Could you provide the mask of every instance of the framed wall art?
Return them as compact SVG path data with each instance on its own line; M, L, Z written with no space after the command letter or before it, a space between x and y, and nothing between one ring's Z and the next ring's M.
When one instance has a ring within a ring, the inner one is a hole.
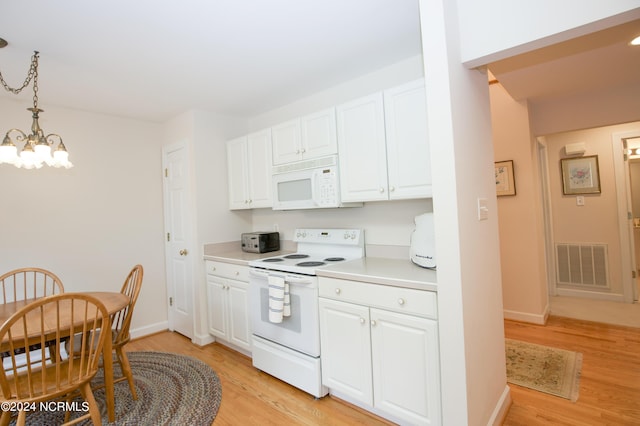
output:
M506 160L508 161L495 162L495 174L496 190L497 196L516 195L516 191L514 173L513 160Z
M601 193L599 176L598 155L561 159L561 167L563 187L563 192L565 195Z

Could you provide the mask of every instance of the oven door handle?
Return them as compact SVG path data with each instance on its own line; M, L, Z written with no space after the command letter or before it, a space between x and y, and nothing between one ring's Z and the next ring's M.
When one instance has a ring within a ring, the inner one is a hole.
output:
M306 285L313 284L313 281L314 282L312 278L301 277L297 277L288 275L285 276L285 281L291 284L295 284Z
M250 269L249 272L249 274L255 277L262 278L268 278L269 273L267 271L263 271L254 269Z

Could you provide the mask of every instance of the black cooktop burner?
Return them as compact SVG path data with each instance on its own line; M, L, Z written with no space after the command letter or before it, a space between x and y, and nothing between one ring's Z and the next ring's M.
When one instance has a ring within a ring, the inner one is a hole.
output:
M309 257L309 255L305 254L292 254L284 256L284 258L289 259L300 259Z
M281 258L269 258L261 260L264 262L280 262L284 260Z
M305 262L300 262L295 265L298 266L307 267L320 266L325 264L325 262L319 261L318 261L303 261Z
M333 262L342 261L346 259L342 257L341 257L329 257L324 259L324 260L329 262Z

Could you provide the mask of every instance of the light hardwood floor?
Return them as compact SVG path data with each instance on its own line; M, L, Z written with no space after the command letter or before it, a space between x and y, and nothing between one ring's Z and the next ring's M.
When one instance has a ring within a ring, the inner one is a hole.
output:
M545 326L509 321L505 321L505 336L509 338L575 351L583 353L583 361L578 400L574 403L568 400L534 391L514 385L510 385L513 403L503 424L508 426L517 425L527 426L538 425L609 425L613 426L632 425L640 425L640 329L551 316Z
M551 316L545 326L509 321L505 321L505 335L509 338L581 352L584 356L578 401L574 402L510 384L513 403L504 422L505 426L562 425L584 426L589 425L640 425L640 329ZM164 332L132 341L126 347L127 352L135 350L168 351L193 356L207 363L218 373L223 389L223 399L214 425L384 425L390 423L331 397L317 399L254 368L249 358L216 343L202 347L195 346L187 339L175 333Z
M216 372L221 382L222 390L222 401L213 425L265 425L387 425L392 424L380 418L331 397L318 399L254 368L249 358L220 344L215 343L202 347L194 345L186 338L176 333L164 332L134 340L126 345L125 351L160 351L178 353L198 358L212 367Z

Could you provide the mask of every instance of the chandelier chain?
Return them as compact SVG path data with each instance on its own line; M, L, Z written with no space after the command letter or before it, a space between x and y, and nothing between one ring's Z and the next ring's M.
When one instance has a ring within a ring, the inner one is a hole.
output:
M37 102L37 74L38 56L39 52L34 51L31 62L30 68L28 72L27 76L21 87L15 88L10 87L0 72L0 82L5 89L6 90L14 94L18 94L25 88L29 85L32 79L34 80L34 102Z

